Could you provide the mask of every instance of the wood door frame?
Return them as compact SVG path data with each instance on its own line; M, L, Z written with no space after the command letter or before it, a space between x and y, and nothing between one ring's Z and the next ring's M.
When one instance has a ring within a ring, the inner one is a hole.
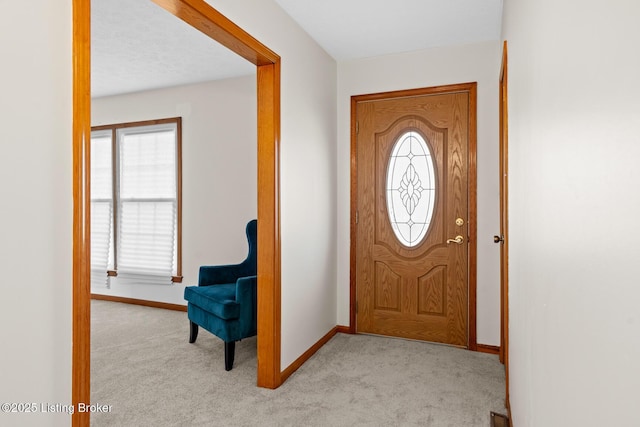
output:
M282 382L281 363L281 266L279 162L281 94L280 87L281 66L279 56L202 0L152 0L160 6L257 66L258 142L258 220L260 224L258 232L258 292L260 296L258 303L257 386L276 389ZM90 175L89 171L91 123L90 50L91 42L90 22L91 16L90 0L72 0L73 31L72 51L73 71L73 115L72 138L73 174L73 215L72 340L72 404L90 403ZM72 416L72 426L88 426L90 421L89 413L76 412Z
M505 365L506 408L510 411L509 396L509 303L508 299L509 289L508 264L509 253L508 222L508 47L506 39L503 44L502 61L499 82L499 127L500 149L499 153L500 171L500 217L501 227L500 231L502 239L500 268L501 282L501 341L499 357L501 362Z
M477 296L477 82L457 84L377 93L351 96L351 163L350 238L350 316L349 333L356 333L356 304L357 300L356 289L356 251L357 227L356 223L357 199L357 155L356 108L358 102L389 99L394 98L464 92L469 93L468 177L468 225L469 229L468 262L468 336L467 349L477 351L477 310L476 306Z

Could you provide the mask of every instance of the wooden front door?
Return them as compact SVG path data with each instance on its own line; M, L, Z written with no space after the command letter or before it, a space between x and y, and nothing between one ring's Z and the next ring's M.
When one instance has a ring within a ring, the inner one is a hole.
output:
M357 183L356 189L356 265L357 331L437 342L467 347L470 343L469 312L470 239L475 239L475 205L469 194L475 195L475 169L469 174L469 164L475 165L475 83L367 96L355 97Z

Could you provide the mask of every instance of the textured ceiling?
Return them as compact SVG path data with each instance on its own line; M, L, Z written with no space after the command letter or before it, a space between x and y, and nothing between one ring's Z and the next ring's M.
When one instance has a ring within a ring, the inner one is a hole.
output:
M92 0L91 34L92 54L92 97L98 97L226 78L255 73L255 66L170 14L149 0Z
M256 67L173 16L149 0L92 0L92 97L98 97L253 74ZM418 50L432 47L480 42L499 39L503 0L274 0L331 55L338 60L345 60Z

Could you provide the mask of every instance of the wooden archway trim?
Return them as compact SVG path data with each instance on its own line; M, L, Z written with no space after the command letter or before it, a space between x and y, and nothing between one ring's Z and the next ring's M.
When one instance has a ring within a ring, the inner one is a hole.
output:
M90 177L87 168L90 158L91 108L90 87L90 0L73 0L73 120L72 129L73 181L73 217L72 336L73 343L72 352L72 402L76 408L79 403L90 402L90 229ZM72 426L88 426L90 421L90 414L74 411L72 418Z
M274 64L280 61L280 57L208 4L203 0L152 0L152 1L198 30L202 32L247 60L257 66Z
M258 290L259 298L258 313L257 386L276 389L281 383L280 292L281 281L279 183L280 107L280 57L202 0L153 0L159 5L257 66L258 140L258 218L260 225L258 235ZM90 402L90 176L89 172L91 115L90 64L90 0L73 0L73 182L73 308L72 317L73 339L72 362L72 400L74 404ZM88 426L90 421L89 414L76 412L72 416L72 426Z

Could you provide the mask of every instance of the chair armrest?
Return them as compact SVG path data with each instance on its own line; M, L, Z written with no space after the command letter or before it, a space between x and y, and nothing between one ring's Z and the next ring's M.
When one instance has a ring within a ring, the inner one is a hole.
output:
M245 264L236 264L232 265L208 266L200 266L198 284L200 286L206 286L218 284L224 284L235 283L239 277L245 277L255 273L250 271Z
M236 281L236 301L240 306L240 315L239 317L241 325L242 334L246 336L250 336L255 334L257 329L257 276L241 277Z

